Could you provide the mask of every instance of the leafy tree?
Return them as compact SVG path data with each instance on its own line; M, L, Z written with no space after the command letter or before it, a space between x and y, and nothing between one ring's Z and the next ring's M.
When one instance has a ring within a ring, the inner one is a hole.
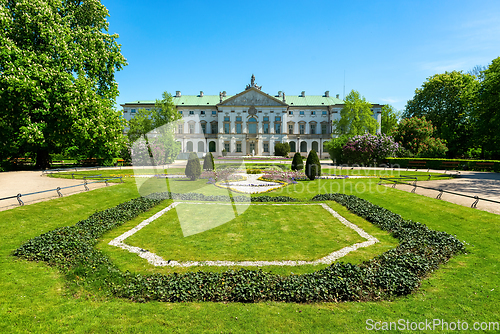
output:
M124 145L123 130L124 124L120 114L113 107L119 90L113 74L127 64L116 41L118 36L108 34L107 9L97 0L74 1L12 0L0 0L0 97L0 156L11 158L22 156L30 156L36 159L36 168L47 168L50 164L50 154L64 153L70 155L111 159L116 156Z
M416 117L401 120L398 126L392 133L394 140L404 147L408 152L410 156L434 158L444 157L447 150L448 150L444 141L438 138L433 137L436 132L436 128L424 117L420 118Z
M381 109L381 133L384 134L388 134L397 126L401 113L394 108L393 106L389 105L384 105Z
M201 174L201 165L198 157L196 153L192 152L191 152L189 156L189 159L186 166L185 171L185 175L191 179L193 181L197 179L198 179Z
M375 162L379 162L388 157L392 157L396 156L399 149L399 144L395 142L392 137L384 134L379 134L373 135L368 133L363 135L353 137L343 146L342 151L344 159L349 163L356 164L370 165Z
M297 151L294 155L291 165L291 170L298 171L298 170L300 171L304 169L304 166L303 159L300 153L298 152Z
M321 175L321 165L319 159L315 150L314 149L310 151L306 161L306 165L305 172L306 176L311 180L314 180L316 177Z
M203 168L205 170L213 170L215 169L214 160L213 156L211 152L209 152L205 155L204 159Z
M333 121L334 134L339 135L346 135L350 137L363 134L368 132L369 133L375 134L378 128L378 122L373 117L373 113L371 110L372 105L363 97L360 96L359 92L353 90L345 97L344 106L340 113L341 119Z
M481 155L484 158L486 150L493 153L493 157L500 157L500 56L493 61L483 73L483 80L478 94L479 106L474 114L474 118L476 122L475 136L482 150Z
M343 148L349 140L349 136L345 135L341 135L341 136L334 138L333 138L329 141L325 143L325 147L329 153L330 157L334 163L339 164L345 163L343 155Z
M275 142L275 156L279 156L288 157L288 155L290 152L290 147L289 143L281 143L277 142L276 144Z
M424 83L421 88L416 89L414 98L408 101L403 117L405 118L425 116L437 129L437 136L447 141L449 149L449 156L453 157L464 154L469 147L472 137L472 127L471 116L476 105L479 82L474 75L454 71L441 74L437 74L429 78Z

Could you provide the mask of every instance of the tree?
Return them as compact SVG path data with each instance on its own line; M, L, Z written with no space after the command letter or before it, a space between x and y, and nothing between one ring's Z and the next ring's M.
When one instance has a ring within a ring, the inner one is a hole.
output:
M479 82L474 75L454 71L441 74L437 74L429 78L424 83L421 88L416 89L414 98L408 101L403 117L405 118L425 116L437 129L437 136L447 142L449 150L449 156L453 157L461 155L465 153L471 144L472 134L472 127L471 116L475 108L477 99L477 92L479 88Z
M399 149L399 144L395 142L392 137L384 134L379 134L373 135L368 133L363 135L353 137L343 146L342 151L343 156L346 161L351 164L362 164L367 166L373 163L379 162L388 157L395 157Z
M310 151L306 161L306 165L305 172L306 176L311 180L314 180L316 177L321 175L321 165L319 159L315 150L314 149Z
M211 152L207 152L204 158L203 169L206 170L213 170L215 169L214 160L213 156Z
M490 151L496 157L500 156L500 56L493 61L483 73L483 80L479 91L478 98L479 104L473 115L475 120L475 136L479 144L482 148L482 158L486 150Z
M339 164L345 163L343 155L343 148L349 140L350 138L346 135L341 135L341 136L334 138L333 138L325 143L325 147L329 153L330 157L334 163Z
M0 0L0 97L0 156L11 158L29 156L35 158L37 168L47 168L50 163L50 154L56 153L109 159L116 156L124 145L123 130L124 124L120 113L113 108L119 90L113 74L127 64L116 41L119 36L108 34L107 9L97 0L74 1L10 0Z
M446 153L447 149L445 142L438 138L433 137L436 132L436 129L430 121L426 120L425 116L421 118L415 117L401 120L398 126L392 133L393 139L406 149L411 156L419 157L436 158L444 157Z
M276 144L275 142L275 156L279 156L288 157L288 155L290 152L290 147L289 143L281 143L277 142Z
M192 152L191 152L189 156L189 159L186 166L185 171L185 175L191 179L193 181L197 179L198 179L201 174L201 165L198 157L196 153Z
M291 165L291 170L296 171L302 171L304 168L303 158L299 152L296 152L294 155Z
M360 96L359 92L353 90L345 97L344 106L340 113L341 119L333 121L334 134L339 135L346 135L350 137L367 133L375 134L378 128L378 122L373 117L373 113L371 110L372 105L363 97Z
M393 106L389 105L384 105L381 109L381 133L384 134L388 134L397 126L401 113L394 108Z
M156 100L153 110L139 109L134 118L129 121L129 129L127 134L131 143L143 137L146 141L151 155L152 154L150 142L153 138L159 147L157 151L157 156L153 156L159 164L169 163L173 162L178 155L181 149L180 143L176 141L174 133L176 122L182 118L175 106L172 95L165 91L162 95L162 100Z

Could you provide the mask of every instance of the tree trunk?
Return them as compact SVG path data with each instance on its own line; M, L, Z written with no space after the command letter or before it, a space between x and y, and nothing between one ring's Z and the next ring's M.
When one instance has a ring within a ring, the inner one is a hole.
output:
M44 148L42 148L37 150L36 155L36 163L35 168L38 169L44 170L50 167L50 163L51 161L48 149Z

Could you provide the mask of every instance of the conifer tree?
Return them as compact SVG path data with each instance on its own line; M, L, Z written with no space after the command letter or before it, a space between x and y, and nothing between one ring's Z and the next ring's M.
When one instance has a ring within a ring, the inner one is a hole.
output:
M201 167L199 159L195 152L191 152L189 158L188 162L185 169L185 175L191 179L193 181L197 179L198 179L201 174Z
M209 152L205 155L204 159L203 168L205 170L215 170L214 165L214 161L213 156L211 152Z
M316 177L321 175L321 167L319 159L315 150L314 149L310 151L306 161L306 168L305 173L307 177L311 180L314 180Z
M303 161L303 159L300 153L298 152L296 152L293 158L291 166L291 169L295 171L299 170L303 170L304 166Z

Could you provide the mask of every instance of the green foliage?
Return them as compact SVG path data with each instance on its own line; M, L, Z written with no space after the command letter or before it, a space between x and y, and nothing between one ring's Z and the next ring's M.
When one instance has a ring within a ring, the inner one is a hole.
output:
M158 274L146 275L122 272L102 253L93 248L104 233L145 211L164 200L176 197L170 193L157 193L147 197L135 199L104 211L98 212L72 226L57 229L30 240L16 250L13 255L34 261L44 261L62 270L68 278L81 281L93 281L116 296L139 302L154 300L168 302L208 301L221 302L248 302L273 301L303 303L377 300L409 294L419 286L421 280L454 255L466 251L463 243L447 233L433 230L420 223L404 219L395 213L351 195L335 194L316 195L312 200L317 201L335 200L354 213L392 234L402 242L398 247L359 265L337 262L326 268L307 274L284 276L259 271L245 270L217 272L205 272L201 271L167 275ZM266 202L270 196L259 196Z
M222 151L222 156L225 157L227 156L227 152L224 148Z
M397 128L393 131L392 135L395 141L397 142L407 150L411 156L433 158L444 157L447 151L448 150L444 141L438 138L434 138L433 135L435 134L436 130L432 123L424 117L420 118L416 117L402 119Z
M470 146L472 138L472 129L471 116L476 107L477 98L477 94L480 84L474 75L455 71L442 74L437 74L428 78L421 88L416 89L414 99L408 100L403 118L420 117L425 116L437 129L436 136L446 141L449 149L449 156L453 157L464 154Z
M185 175L194 181L194 180L198 179L201 174L201 167L199 159L196 153L192 152L191 152L189 156L189 159L186 166L185 171Z
M330 156L330 157L334 163L339 164L346 163L346 162L343 156L343 148L347 143L350 139L350 137L346 135L341 135L341 136L334 138L333 137L330 141L326 142L325 146Z
M279 156L288 157L288 155L290 152L290 147L289 143L281 143L277 142L276 144L275 142L275 156Z
M108 34L107 9L98 1L85 1L81 6L69 1L0 1L0 71L1 75L0 86L0 156L14 158L28 156L36 159L37 168L47 168L50 163L50 153L61 153L73 157L79 156L110 159L116 157L124 145L123 131L124 123L120 113L113 108L118 92L118 87L113 74L127 64L121 53L117 35Z
M350 164L355 164L370 165L373 163L382 162L387 157L395 156L399 150L399 146L392 137L384 134L380 134L373 135L368 133L363 135L359 135L351 138L342 149L342 154L346 162Z
M426 168L434 169L438 170L447 169L469 170L480 171L491 171L500 172L500 161L496 160L477 160L459 159L419 158L419 160L426 161ZM386 160L392 165L397 165L402 168L406 168L409 166L409 162L414 160L414 158L387 158ZM458 164L442 164L445 162L455 162ZM489 165L489 166L482 165L485 163Z
M314 180L316 177L321 175L321 165L319 159L315 150L314 149L310 151L306 161L305 172L306 176L311 180Z
M398 124L398 122L401 116L401 113L394 108L393 106L389 105L384 105L381 109L381 133L384 134L389 134L393 131L392 130L396 128Z
M212 156L211 152L207 152L209 153L206 153L205 157L204 157L203 170L215 170L215 167L213 155Z
M350 137L357 135L361 135L368 132L368 133L375 134L379 125L377 121L373 117L373 113L371 110L372 105L363 97L360 96L359 92L352 90L345 98L344 106L340 113L341 119L333 121L334 134L339 135L346 135Z
M297 151L294 155L291 165L291 170L296 171L300 171L304 169L304 166L303 159L300 153L298 152Z

